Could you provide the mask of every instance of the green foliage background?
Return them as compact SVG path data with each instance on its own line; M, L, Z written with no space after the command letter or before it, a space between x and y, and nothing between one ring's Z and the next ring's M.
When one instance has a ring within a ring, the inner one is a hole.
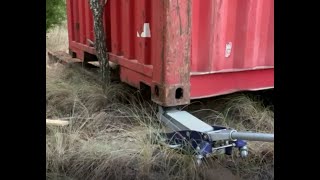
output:
M66 18L66 0L46 0L46 31L50 30L52 28L57 25L61 24Z

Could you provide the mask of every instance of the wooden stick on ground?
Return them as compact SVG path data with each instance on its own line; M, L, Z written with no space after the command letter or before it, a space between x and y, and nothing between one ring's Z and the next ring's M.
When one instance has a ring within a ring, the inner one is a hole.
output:
M69 121L60 120L56 119L58 120L54 120L46 119L46 125L62 126L65 126L69 124Z

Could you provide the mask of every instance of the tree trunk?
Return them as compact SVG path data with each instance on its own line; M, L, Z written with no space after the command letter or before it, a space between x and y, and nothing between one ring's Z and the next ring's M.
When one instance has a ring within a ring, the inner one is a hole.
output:
M107 2L107 0L89 0L91 10L92 10L94 22L94 24L95 44L94 42L97 57L100 65L100 69L102 81L102 85L104 92L105 90L107 85L109 85L110 81L110 71L108 57L107 58L106 38L105 33L103 25L103 14L105 5Z

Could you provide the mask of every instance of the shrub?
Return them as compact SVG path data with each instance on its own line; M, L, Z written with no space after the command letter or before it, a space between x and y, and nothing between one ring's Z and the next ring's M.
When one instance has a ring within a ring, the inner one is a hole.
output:
M66 4L65 0L46 0L46 31L47 31L56 25L58 25L63 21L66 19Z

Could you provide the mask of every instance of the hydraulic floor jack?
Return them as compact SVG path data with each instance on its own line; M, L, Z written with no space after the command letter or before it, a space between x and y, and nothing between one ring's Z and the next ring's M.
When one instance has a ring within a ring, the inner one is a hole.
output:
M247 142L245 141L253 141L274 142L274 134L259 133L247 132L239 132L234 129L218 126L212 126L202 121L196 117L185 111L181 111L174 108L164 108L160 107L157 115L160 122L164 123L167 127L171 129L171 132L161 133L157 136L157 141L165 144L171 148L188 151L188 152L192 151L196 158L198 163L201 163L202 159L210 156L220 154L224 154L231 155L233 148L238 148L241 157L247 157L248 153Z

